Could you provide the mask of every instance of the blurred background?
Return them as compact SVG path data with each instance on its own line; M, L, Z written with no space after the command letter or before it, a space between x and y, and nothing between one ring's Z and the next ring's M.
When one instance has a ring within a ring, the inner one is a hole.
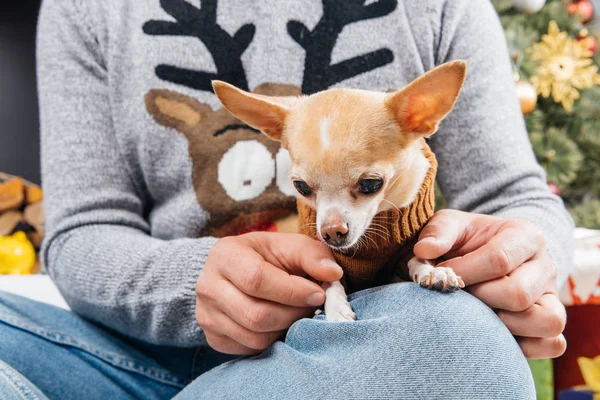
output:
M18 1L0 1L0 171L21 176L38 184L40 180L39 165L39 127L36 88L35 65L35 37L36 23L40 2L39 0L20 0Z

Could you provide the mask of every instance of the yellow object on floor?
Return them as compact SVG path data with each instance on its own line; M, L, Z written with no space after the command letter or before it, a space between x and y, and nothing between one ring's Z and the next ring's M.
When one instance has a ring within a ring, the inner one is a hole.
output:
M36 251L24 232L17 232L10 236L0 237L0 274L8 274L19 275L32 273L36 262Z
M577 359L583 377L586 385L596 392L600 392L600 355L592 359L584 357L581 357Z

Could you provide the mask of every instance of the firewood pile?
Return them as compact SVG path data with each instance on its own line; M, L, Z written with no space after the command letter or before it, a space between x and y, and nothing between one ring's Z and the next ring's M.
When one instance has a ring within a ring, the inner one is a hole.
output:
M35 263L31 268L27 268L27 272L22 271L19 273L36 273L39 269L39 259L37 255L44 235L44 215L42 206L43 192L41 187L18 177L0 172L0 273L11 273L7 266L10 263L14 264L23 251L18 244L20 239L25 242L26 250L32 248L26 243L25 236L35 250ZM9 244L8 239L14 239Z

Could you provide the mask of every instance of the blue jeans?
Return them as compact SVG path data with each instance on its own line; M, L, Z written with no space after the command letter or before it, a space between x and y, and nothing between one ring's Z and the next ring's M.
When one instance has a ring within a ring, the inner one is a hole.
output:
M362 291L349 296L359 321L334 323L325 321L322 316L298 321L289 329L285 341L278 342L259 356L238 358L217 353L206 346L192 349L156 347L120 337L69 312L12 295L0 293L0 390L2 400L27 399L53 400L172 399L364 399L535 399L532 377L525 359L516 342L503 324L491 310L466 292L443 294L423 289L412 283L401 283Z

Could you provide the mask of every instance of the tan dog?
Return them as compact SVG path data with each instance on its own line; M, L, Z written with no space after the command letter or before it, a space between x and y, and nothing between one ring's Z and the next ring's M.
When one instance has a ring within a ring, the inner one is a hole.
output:
M317 214L313 226L317 237L332 248L334 253L350 255L359 247L368 245L369 235L386 235L375 222L374 218L390 210L401 210L409 206L419 197L427 174L435 176L436 158L426 156L428 147L424 140L436 131L440 122L452 109L463 85L466 73L466 62L454 61L437 67L402 89L391 93L375 92L351 89L333 89L302 97L275 97L250 93L220 81L212 82L215 92L225 108L241 120L281 143L289 151L292 161L290 178L299 195L301 201ZM430 262L412 257L408 263L409 276L422 286L451 292L465 286L450 268L436 268ZM344 288L339 281L325 286L327 297L325 309L328 320L339 321L356 319L349 305ZM413 243L418 232L413 232L411 239Z

